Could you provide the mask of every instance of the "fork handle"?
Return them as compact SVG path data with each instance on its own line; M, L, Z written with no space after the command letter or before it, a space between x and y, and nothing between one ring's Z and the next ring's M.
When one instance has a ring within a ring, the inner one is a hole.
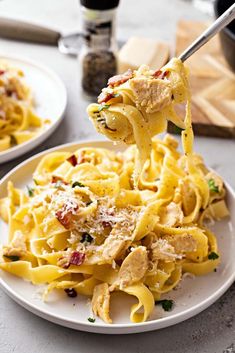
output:
M214 36L221 30L226 26L233 20L235 19L235 3L230 7L208 28L179 56L179 59L183 62L187 59L205 44Z

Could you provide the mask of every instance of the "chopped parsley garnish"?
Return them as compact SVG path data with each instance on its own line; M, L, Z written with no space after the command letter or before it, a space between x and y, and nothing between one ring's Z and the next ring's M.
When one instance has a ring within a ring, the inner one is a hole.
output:
M15 255L2 255L5 257L11 260L12 261L17 261L21 258L19 256Z
M218 185L217 187L215 184L215 183L214 179L209 179L208 182L209 189L213 192L218 193L219 191Z
M208 259L210 260L214 260L219 258L219 255L217 253L213 252L212 252L208 255Z
M181 134L182 130L183 131L185 130L181 128L176 125L174 125L173 132L177 134Z
M81 241L79 242L84 243L84 242L91 243L93 241L93 237L88 233L83 233L82 236Z
M37 184L38 186L38 183L36 179L33 179L33 180L36 186Z
M72 188L75 188L76 186L81 187L85 187L85 185L78 181L76 181L72 183Z
M107 109L111 106L106 104L101 104L98 109L98 112L100 112L105 109Z
M160 300L154 303L157 305L161 305L165 312L166 311L171 311L173 307L174 302L172 301L174 300L170 300L164 299L166 300Z
M89 317L87 320L92 323L94 323L96 320L93 318Z
M29 197L33 197L34 195L34 189L32 187L28 186L27 185L27 189Z

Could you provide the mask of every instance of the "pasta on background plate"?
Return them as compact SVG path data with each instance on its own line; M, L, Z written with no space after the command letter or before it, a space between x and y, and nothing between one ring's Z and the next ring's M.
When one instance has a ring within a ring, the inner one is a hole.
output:
M17 188L9 181L7 196L0 200L0 215L9 225L9 243L3 246L0 268L35 284L48 283L44 295L45 301L51 291L57 289L72 297L81 294L92 298L91 304L93 313L109 324L113 321L110 315L110 299L113 292L121 291L136 298L137 302L130 308L130 320L135 323L146 321L153 311L155 303L160 301L161 296L175 288L185 272L203 276L218 267L220 257L215 235L205 225L205 219L219 219L229 214L225 202L225 189L221 178L205 166L202 157L193 152L193 136L190 113L190 98L186 72L182 63L175 59L159 72L153 73L144 67L133 73L129 71L125 74L110 79L109 87L103 90L98 103L88 106L88 112L98 130L114 140L120 140L132 145L123 152L116 153L106 149L87 147L71 152L53 152L43 156L34 173L32 185L28 187L28 193ZM183 129L182 138L184 153L178 152L178 142L168 134L161 140L152 136L166 129L167 120L171 120ZM184 122L174 113L174 104L187 102ZM158 102L153 101L157 91Z
M0 60L0 152L7 150L12 147L23 143L31 139L41 132L41 130L51 121L42 119L35 114L34 109L34 103L32 93L30 89L24 81L24 73L20 69L10 66L7 62Z

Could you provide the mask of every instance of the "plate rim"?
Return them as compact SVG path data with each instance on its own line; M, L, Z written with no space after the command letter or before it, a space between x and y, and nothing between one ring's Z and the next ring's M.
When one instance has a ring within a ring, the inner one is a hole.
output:
M201 302L187 309L173 315L161 318L138 323L112 324L103 323L99 324L86 322L82 322L76 319L68 319L58 314L49 313L46 309L39 309L36 304L30 303L19 294L14 292L0 276L0 286L6 294L7 294L20 305L38 316L55 323L64 326L79 330L84 331L108 334L128 334L156 330L174 325L195 316L213 304L216 300L222 296L235 280L235 271L223 284L221 287L208 297ZM55 146L34 155L19 164L6 174L0 181L0 187L13 174L26 165L43 156L54 151L69 148L78 148L87 144L90 145L105 145L99 148L112 148L112 146L117 147L113 142L105 140L81 140L78 142L71 142ZM235 200L235 192L228 182L224 181L227 190L231 197ZM118 145L123 146L123 144L119 144Z
M8 162L26 153L31 149L35 148L49 137L55 130L64 118L65 113L67 105L68 99L67 91L64 83L58 74L52 69L43 64L39 63L35 60L29 58L25 56L17 55L12 55L1 53L0 55L0 59L13 60L22 62L38 69L45 74L53 79L60 88L63 95L63 105L61 104L62 108L56 120L50 124L49 124L47 128L37 135L31 139L21 144L15 146L3 151L0 151L0 165L4 163Z

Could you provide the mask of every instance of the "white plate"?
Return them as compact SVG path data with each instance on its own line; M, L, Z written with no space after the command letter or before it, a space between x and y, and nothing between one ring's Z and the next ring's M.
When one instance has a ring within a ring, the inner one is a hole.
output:
M160 306L156 306L154 312L146 323L134 324L129 322L129 309L131 304L135 302L134 298L125 295L115 294L111 304L111 315L114 323L110 325L103 322L97 318L95 323L89 323L86 319L91 315L89 305L87 305L87 299L81 296L73 299L61 294L55 293L50 296L48 303L43 303L38 292L38 288L29 283L2 271L1 276L0 284L2 288L8 295L25 308L39 316L55 323L75 329L80 330L99 333L114 334L119 334L134 333L154 330L173 325L189 318L197 314L206 308L218 299L229 287L233 282L235 278L235 264L234 260L235 246L235 242L233 229L235 225L235 196L230 186L226 184L227 190L227 199L231 215L231 219L227 219L218 223L213 227L218 240L222 261L217 271L205 276L193 278L185 278L182 282L181 287L166 296L166 298L175 300L175 308L170 312L164 312ZM5 176L0 183L0 198L6 196L6 185L9 180L13 181L17 187L24 188L32 181L32 174L35 168L42 156L49 152L57 150L62 150L73 151L80 147L89 146L110 148L116 150L121 147L114 146L111 142L98 142L71 143L54 148L39 154L22 163ZM7 242L7 225L0 221L1 234Z
M65 110L67 102L67 95L65 87L61 79L50 69L30 60L24 58L0 55L0 60L5 60L12 65L20 68L24 73L26 82L32 91L36 106L35 110L38 115L43 118L50 119L51 123L38 135L32 139L22 144L13 147L5 151L0 152L0 164L11 160L31 150L37 146L50 136L62 120Z

